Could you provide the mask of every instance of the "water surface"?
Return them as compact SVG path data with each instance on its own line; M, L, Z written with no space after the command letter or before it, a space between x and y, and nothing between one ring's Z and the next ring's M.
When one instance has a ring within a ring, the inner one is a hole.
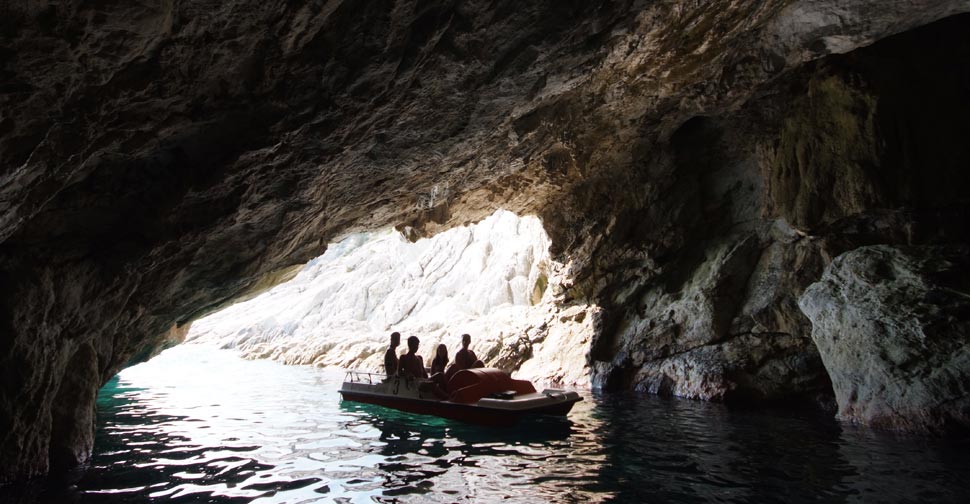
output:
M89 467L74 474L71 481L36 483L28 490L0 489L0 500L26 500L91 503L164 502L601 502L963 502L970 493L970 460L967 443L881 433L845 427L816 414L779 411L732 410L717 404L632 395L586 395L566 420L531 421L512 429L479 428L432 417L410 415L370 405L342 402L337 393L342 372L239 359L233 353L199 346L182 346L169 350L150 362L126 370L101 389L96 452Z

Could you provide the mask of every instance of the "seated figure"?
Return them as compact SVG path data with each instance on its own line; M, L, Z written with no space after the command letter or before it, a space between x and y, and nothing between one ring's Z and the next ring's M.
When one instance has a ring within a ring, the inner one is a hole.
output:
M461 370L480 367L484 367L484 363L478 359L474 351L469 349L471 338L470 334L462 334L462 348L456 353L454 363L447 370L445 374L446 382L456 373Z
M471 338L469 334L462 334L462 348L456 353L455 360L455 364L459 370L472 368L478 359L474 351L469 349Z
M439 344L436 351L436 354L431 364L431 374L434 375L438 373L443 373L449 362L447 351L447 347L443 344Z
M420 356L416 354L419 344L419 339L415 336L410 336L407 341L408 345L408 352L400 357L399 363L402 375L423 379L428 377L424 365L424 361Z
M447 348L444 344L440 344L437 348L435 356L431 364L430 379L436 383L443 391L447 391L447 383L445 371L449 361L447 353Z

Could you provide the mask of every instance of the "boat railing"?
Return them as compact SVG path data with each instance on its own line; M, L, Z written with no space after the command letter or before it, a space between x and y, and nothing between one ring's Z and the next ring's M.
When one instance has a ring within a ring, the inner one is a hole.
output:
M380 383L387 378L386 374L353 370L346 370L344 382L357 383L364 383L373 384Z

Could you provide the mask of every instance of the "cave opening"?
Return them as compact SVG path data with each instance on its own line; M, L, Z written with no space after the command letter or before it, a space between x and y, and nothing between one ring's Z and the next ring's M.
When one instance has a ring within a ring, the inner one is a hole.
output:
M295 277L253 298L231 306L193 322L186 336L186 343L209 344L238 351L246 358L267 358L290 364L381 372L390 332L419 336L428 366L437 346L444 343L453 358L464 332L473 336L472 348L488 366L507 370L532 380L584 386L588 383L585 347L592 329L584 315L590 306L573 302L566 316L559 312L566 269L550 255L550 241L539 218L499 210L479 222L446 230L433 236L412 241L395 229L352 234L328 246L326 253L308 262Z

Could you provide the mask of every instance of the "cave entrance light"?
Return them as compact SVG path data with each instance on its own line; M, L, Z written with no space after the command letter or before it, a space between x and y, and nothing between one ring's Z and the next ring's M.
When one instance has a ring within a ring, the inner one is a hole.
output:
M251 299L194 322L186 341L236 349L248 358L269 358L287 363L380 370L389 332L398 331L405 337L416 334L421 340L420 354L429 360L438 344L445 343L452 358L462 333L472 334L474 351L490 365L519 370L522 377L579 385L588 385L585 358L591 326L588 318L574 317L563 324L552 293L564 267L549 257L550 242L538 218L500 210L479 223L445 231L433 237L411 243L394 230L355 234L329 246L325 254L309 262L294 279Z

